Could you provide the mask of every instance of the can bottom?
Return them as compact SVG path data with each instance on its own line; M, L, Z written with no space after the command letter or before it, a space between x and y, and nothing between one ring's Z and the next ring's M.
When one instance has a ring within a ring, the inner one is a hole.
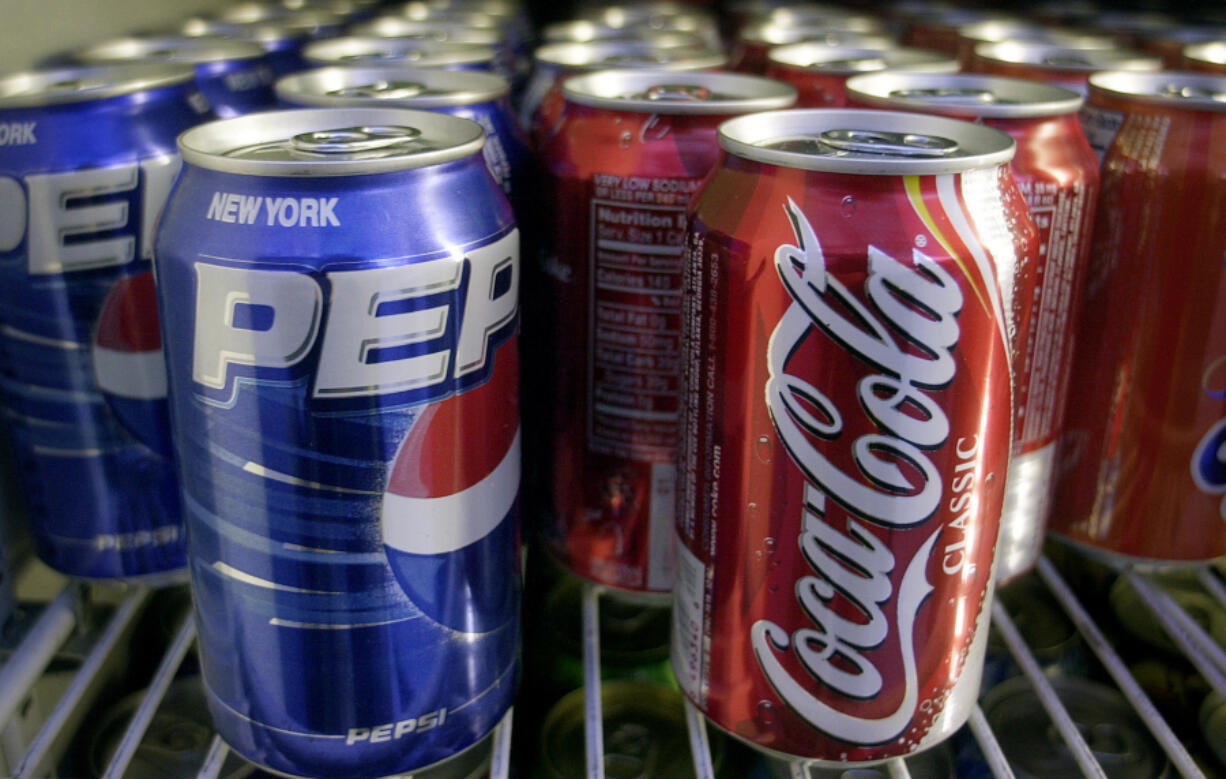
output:
M1149 558L1132 556L1068 536L1058 531L1052 530L1048 535L1053 539L1071 548L1087 557L1116 571L1129 569L1144 573L1176 572L1182 570L1195 570L1216 562L1226 562L1226 557L1215 557L1196 560Z
M132 576L108 577L64 574L69 578L75 581L102 584L120 585L135 587L146 587L152 589L159 589L188 584L190 580L188 568L184 566L179 568Z

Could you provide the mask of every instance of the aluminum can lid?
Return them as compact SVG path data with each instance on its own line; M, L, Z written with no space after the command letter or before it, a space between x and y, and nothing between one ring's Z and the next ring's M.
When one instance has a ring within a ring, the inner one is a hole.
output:
M392 172L443 164L478 153L484 144L484 132L478 123L440 113L393 108L326 108L257 113L203 124L181 134L177 142L184 161L203 168L241 175L288 177L330 177Z
M322 8L312 8L294 9L278 3L252 2L241 2L223 8L216 18L222 21L238 24L253 24L289 21L300 24L308 24L322 26L337 25L345 23L343 17Z
M767 13L763 18L766 22L785 25L824 26L852 32L881 32L885 29L882 21L876 16L862 13L858 13L844 9L834 10L828 7L799 4L779 6Z
M1115 48L1116 44L1112 37L1105 34L1050 27L1019 20L1007 20L995 19L968 24L958 28L958 34L962 37L978 42L1035 41L1050 43L1068 48L1083 49L1106 49Z
M848 98L854 102L875 107L922 111L933 108L971 118L1029 118L1062 115L1078 112L1084 101L1082 96L1070 90L1033 81L976 74L889 71L853 77L846 84Z
M505 37L499 30L488 27L461 26L449 21L435 20L414 20L401 17L387 16L349 27L349 35L358 37L403 38L414 38L455 43L494 46L500 45Z
M943 117L898 112L849 109L815 109L766 112L734 118L721 124L718 132L721 148L736 156L777 166L827 172L866 175L938 175L991 167L1009 162L1015 153L1015 142L1006 134L995 129Z
M798 43L772 49L768 55L771 63L816 72L838 74L849 74L891 69L917 70L953 73L960 67L957 59L944 53L912 48L873 49L869 48L828 46L817 43Z
M568 43L548 44L537 49L533 57L538 63L560 66L565 68L594 70L608 68L646 67L670 70L707 70L723 67L728 59L723 53L700 47L663 47L653 42L647 43L636 41L596 41L587 43Z
M1189 61L1202 62L1219 65L1226 65L1226 39L1218 41L1188 45L1183 48L1182 53L1184 58Z
M624 27L645 27L682 31L700 31L714 27L714 17L700 9L680 3L658 2L599 6L578 13L579 17L611 26Z
M485 14L493 16L510 17L523 12L523 5L515 0L412 0L391 7L391 12L410 18L417 18L438 10L455 10ZM379 5L378 0L371 4Z
M178 30L181 34L190 37L218 38L250 41L262 44L275 44L287 41L297 41L311 37L319 31L310 25L299 25L282 20L245 24L196 17L187 19Z
M373 105L376 101L407 108L430 109L486 103L506 96L509 92L509 82L501 76L475 71L369 66L322 68L290 75L278 80L275 87L278 99L296 104L328 107Z
M1226 77L1220 75L1177 71L1165 71L1154 73L1141 73L1129 71L1108 71L1090 75L1091 89L1125 97L1130 100L1181 110L1226 112Z
M79 103L136 93L193 81L195 76L193 68L186 65L164 63L160 64L130 64L74 67L20 72L0 77L0 109Z
M885 49L896 48L899 44L895 39L877 32L852 31L826 25L798 24L788 24L773 22L767 22L746 27L739 37L744 43L772 46L778 46L803 42L822 43L829 46L844 46L868 49Z
M550 23L543 28L541 38L548 43L581 43L599 41L632 41L648 43L666 48L675 48L681 46L705 46L703 37L692 32L680 31L663 31L637 27L616 27L589 20L570 20L561 22Z
M693 72L681 74L669 71L645 70L605 70L567 79L563 86L563 93L568 101L582 105L612 110L671 115L727 115L786 108L794 104L797 94L795 88L772 79L731 73Z
M103 64L117 62L166 62L195 64L232 61L263 58L265 54L264 50L256 44L247 41L179 36L135 36L114 39L91 46L75 55L75 60L88 64Z
M392 38L347 36L313 42L304 47L302 55L307 61L325 64L347 63L400 62L425 67L439 67L473 65L492 62L495 55L493 49L485 46L441 42L408 38Z
M1135 51L1120 49L1077 49L1055 44L1033 41L1007 41L999 43L985 43L975 46L974 54L983 59L1008 63L1029 65L1056 70L1092 72L1102 70L1156 71L1162 68L1162 62L1160 58Z

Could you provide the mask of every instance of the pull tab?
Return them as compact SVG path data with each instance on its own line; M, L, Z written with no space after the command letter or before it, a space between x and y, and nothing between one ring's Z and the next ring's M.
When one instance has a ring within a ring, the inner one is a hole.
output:
M1220 102L1226 102L1226 94L1199 86L1186 85L1175 83L1167 83L1159 92L1164 96L1182 99L1191 99L1208 100Z
M870 56L842 59L815 61L809 64L809 68L816 70L843 71L873 71L886 69L888 65L884 58Z
M351 154L385 149L412 144L418 140L422 133L416 128L401 126L361 126L317 131L295 135L290 140L291 150L309 154Z
M429 90L425 85L415 82L405 82L380 80L369 84L344 87L328 91L327 95L346 97L361 97L385 99L407 99L421 96Z
M862 154L885 155L894 155L906 157L939 157L948 156L958 150L958 144L953 140L937 136L932 136L913 133L900 133L846 129L823 131L818 139L822 145L839 151Z
M371 51L369 52L344 54L337 58L342 61L359 62L366 62L382 60L402 60L411 61L414 59L420 59L420 52L412 51L407 52L398 55L390 52L382 51Z
M705 101L710 99L712 93L706 88L698 85L676 84L662 84L649 87L644 94L645 99L652 101L663 101L684 102Z
M889 93L889 97L907 99L916 99L952 105L976 105L993 104L999 102L995 94L988 90L969 88L911 88L894 90Z

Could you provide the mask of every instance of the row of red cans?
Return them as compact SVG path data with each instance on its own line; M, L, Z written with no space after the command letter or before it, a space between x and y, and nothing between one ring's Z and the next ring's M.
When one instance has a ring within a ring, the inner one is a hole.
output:
M545 267L557 314L558 385L541 394L553 403L553 550L581 575L638 593L666 590L677 579L674 662L687 693L716 724L768 750L830 761L876 761L934 744L963 722L975 697L1000 513L1022 467L1032 478L1020 497L1033 502L1055 467L1062 393L1071 376L1080 460L1066 462L1057 501L1061 532L1116 554L1186 560L1226 553L1220 513L1223 395L1183 380L1216 364L1211 323L1222 284L1210 144L1219 115L1220 80L1184 74L1098 76L1099 127L1118 119L1092 258L1083 239L1093 221L1097 168L1074 118L1079 97L1056 89L1047 96L1050 123L1026 139L1010 173L1014 140L983 127L916 115L829 111L750 114L788 104L787 87L741 75L604 72L567 82L565 112L542 146L554 196L556 251ZM925 110L997 123L972 90L926 86L912 73L910 109L934 97ZM1088 310L1080 360L1069 359L1076 299L1088 270ZM1028 158L1046 172L1019 190L1014 175ZM1173 241L1171 231L1200 236L1191 258ZM1036 449L1026 452L1021 436L1041 428ZM1066 509L1088 497L1094 508L1082 515ZM1114 316L1124 300L1131 309L1121 329ZM1075 158L1074 175L1053 163ZM980 78L981 92L1006 84Z

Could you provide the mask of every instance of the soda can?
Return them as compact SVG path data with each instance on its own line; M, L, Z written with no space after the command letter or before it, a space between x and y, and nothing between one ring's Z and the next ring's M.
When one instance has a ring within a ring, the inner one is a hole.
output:
M1226 35L1220 40L1186 46L1182 51L1182 60L1181 65L1189 71L1221 75L1226 75Z
M438 20L415 20L397 16L384 16L364 23L352 26L349 31L351 35L361 37L413 39L445 43L488 47L497 53L493 61L493 71L509 80L521 79L523 75L514 49L505 31L492 27L460 25L452 21Z
M1066 676L1049 679L1057 695L1081 734L1090 734L1088 740L1096 760L1115 779L1167 779L1175 775L1164 753L1126 699L1114 689L1082 678ZM1006 681L989 691L983 698L981 708L1017 779L1042 779L1055 776L1076 776L1081 772L1076 758L1056 727L1031 682L1022 676ZM984 764L979 770L959 774L967 779L987 779L995 774Z
M178 30L180 34L190 37L217 38L253 42L261 46L268 55L268 61L275 75L280 77L309 67L302 59L302 48L312 40L331 37L339 34L340 26L321 26L310 20L298 21L290 19L244 24L201 18L193 18L186 21Z
M849 772L843 768L820 767L771 757L763 755L748 779L891 779L889 766L882 764L860 767ZM924 751L907 757L904 761L909 776L915 779L957 779L955 752L948 743L942 743Z
M326 12L350 22L360 21L371 17L377 13L380 7L380 0L282 0L281 5L294 10L306 10Z
M1014 281L1013 294L1019 329L1014 340L1015 391L1014 450L1010 466L997 555L997 579L1010 580L1033 567L1041 551L1050 505L1050 486L1054 473L1057 444L1063 423L1081 290L1086 276L1099 178L1098 165L1079 123L1078 112L1084 100L1075 92L1035 82L973 74L882 73L853 78L847 86L850 103L870 107L931 113L983 123L1011 135L1018 149L1011 166L1037 229L1037 246Z
M1218 41L1226 40L1226 26L1203 26L1182 26L1141 35L1138 39L1137 46L1139 50L1161 57L1164 64L1164 69L1179 69L1185 67L1184 51L1186 47Z
M665 32L634 27L619 27L602 24L588 20L569 20L547 24L542 28L541 37L544 44L567 43L589 43L603 41L621 42L626 41L650 43L657 40L665 47L687 46L697 48L706 48L707 44L701 36L687 32Z
M1225 236L1218 228L1218 197L1225 197L1221 156L1209 140L1226 131L1226 78L1206 74L1111 72L1092 76L1088 107L1098 112L1101 125L1119 127L1103 161L1101 191L1075 354L1051 529L1111 563L1201 561L1226 555L1226 341L1226 330L1213 324L1226 306Z
M1007 41L1000 43L986 43L975 46L967 71L1035 81L1071 90L1083 96L1087 94L1089 77L1096 72L1106 70L1157 71L1162 68L1162 59L1140 52L1121 49L1073 49L1061 45L1031 41Z
M786 25L772 22L747 26L736 40L729 63L729 68L736 71L760 75L765 73L769 66L769 54L775 47L803 43L833 47L884 50L897 48L899 43L895 39L879 32L851 31L825 25Z
M154 226L180 164L174 138L209 112L189 66L168 64L75 68L17 73L0 79L0 397L17 458L37 552L52 568L77 577L138 580L153 584L183 576L184 538L168 429L166 383L150 259Z
M1136 48L1144 38L1174 30L1179 27L1179 22L1175 17L1159 11L1139 10L1116 10L1103 12L1101 8L1098 13L1094 14L1087 20L1088 26L1114 36L1122 46Z
M195 68L197 87L208 100L216 116L227 118L272 107L276 103L273 89L274 75L266 52L255 43L241 41L164 36L117 38L89 47L75 55L76 62L87 65L157 62L188 64Z
M937 8L906 14L906 33L901 37L905 46L933 50L955 56L959 53L961 42L959 31L966 26L987 22L1009 23L1017 21L1017 17L1008 14L981 8Z
M1053 44L1072 49L1111 49L1116 47L1116 42L1110 35L1069 28L1050 27L1017 19L1008 21L996 19L967 24L957 29L958 41L958 59L965 66L970 64L974 47L982 43L995 43L1009 41L1034 41Z
M691 36L650 38L648 42L630 41L600 41L589 43L548 44L535 51L533 71L522 97L519 116L521 124L539 144L544 135L554 130L565 105L561 85L568 77L608 69L644 69L678 71L718 70L727 63L727 57L722 52L704 47L693 47Z
M683 365L686 412L682 419L673 662L681 687L711 722L764 751L819 761L819 766L847 768L925 750L955 732L973 708L982 669L993 584L992 566L1010 447L1009 313L997 278L1012 272L1019 253L1016 226L1030 221L1008 166L1016 144L999 130L939 117L878 111L821 109L756 114L727 121L718 132L725 153L694 199L687 217Z
M604 26L627 29L649 30L665 33L682 33L696 35L712 48L719 48L722 44L717 23L713 15L694 6L681 3L659 2L642 2L618 5L598 5L579 12L578 17Z
M518 233L507 201L480 154L485 134L475 122L437 113L380 107L270 112L211 123L179 137L185 165L164 214L155 249L175 431L187 521L201 669L215 726L228 745L256 764L288 775L370 777L413 771L464 755L499 723L516 693L519 592Z
M798 106L809 108L840 107L847 105L845 86L848 79L855 75L884 70L950 74L959 70L958 59L939 52L905 48L893 48L881 50L826 46L819 43L802 43L777 47L770 51L766 75L792 85L798 90Z
M302 54L304 62L311 67L362 65L405 66L493 72L496 53L492 48L486 46L439 42L410 38L386 38L367 36L346 36L312 43L304 47Z
M785 84L743 74L611 70L568 79L565 83L566 108L558 129L540 146L554 214L552 256L546 265L548 297L556 301L553 353L556 360L549 391L540 393L550 399L550 466L545 478L552 491L544 533L550 551L572 572L591 581L645 596L667 596L673 583L676 464L679 418L683 408L678 357L682 325L682 255L687 203L719 156L715 127L725 119L745 113L792 106L796 91Z

